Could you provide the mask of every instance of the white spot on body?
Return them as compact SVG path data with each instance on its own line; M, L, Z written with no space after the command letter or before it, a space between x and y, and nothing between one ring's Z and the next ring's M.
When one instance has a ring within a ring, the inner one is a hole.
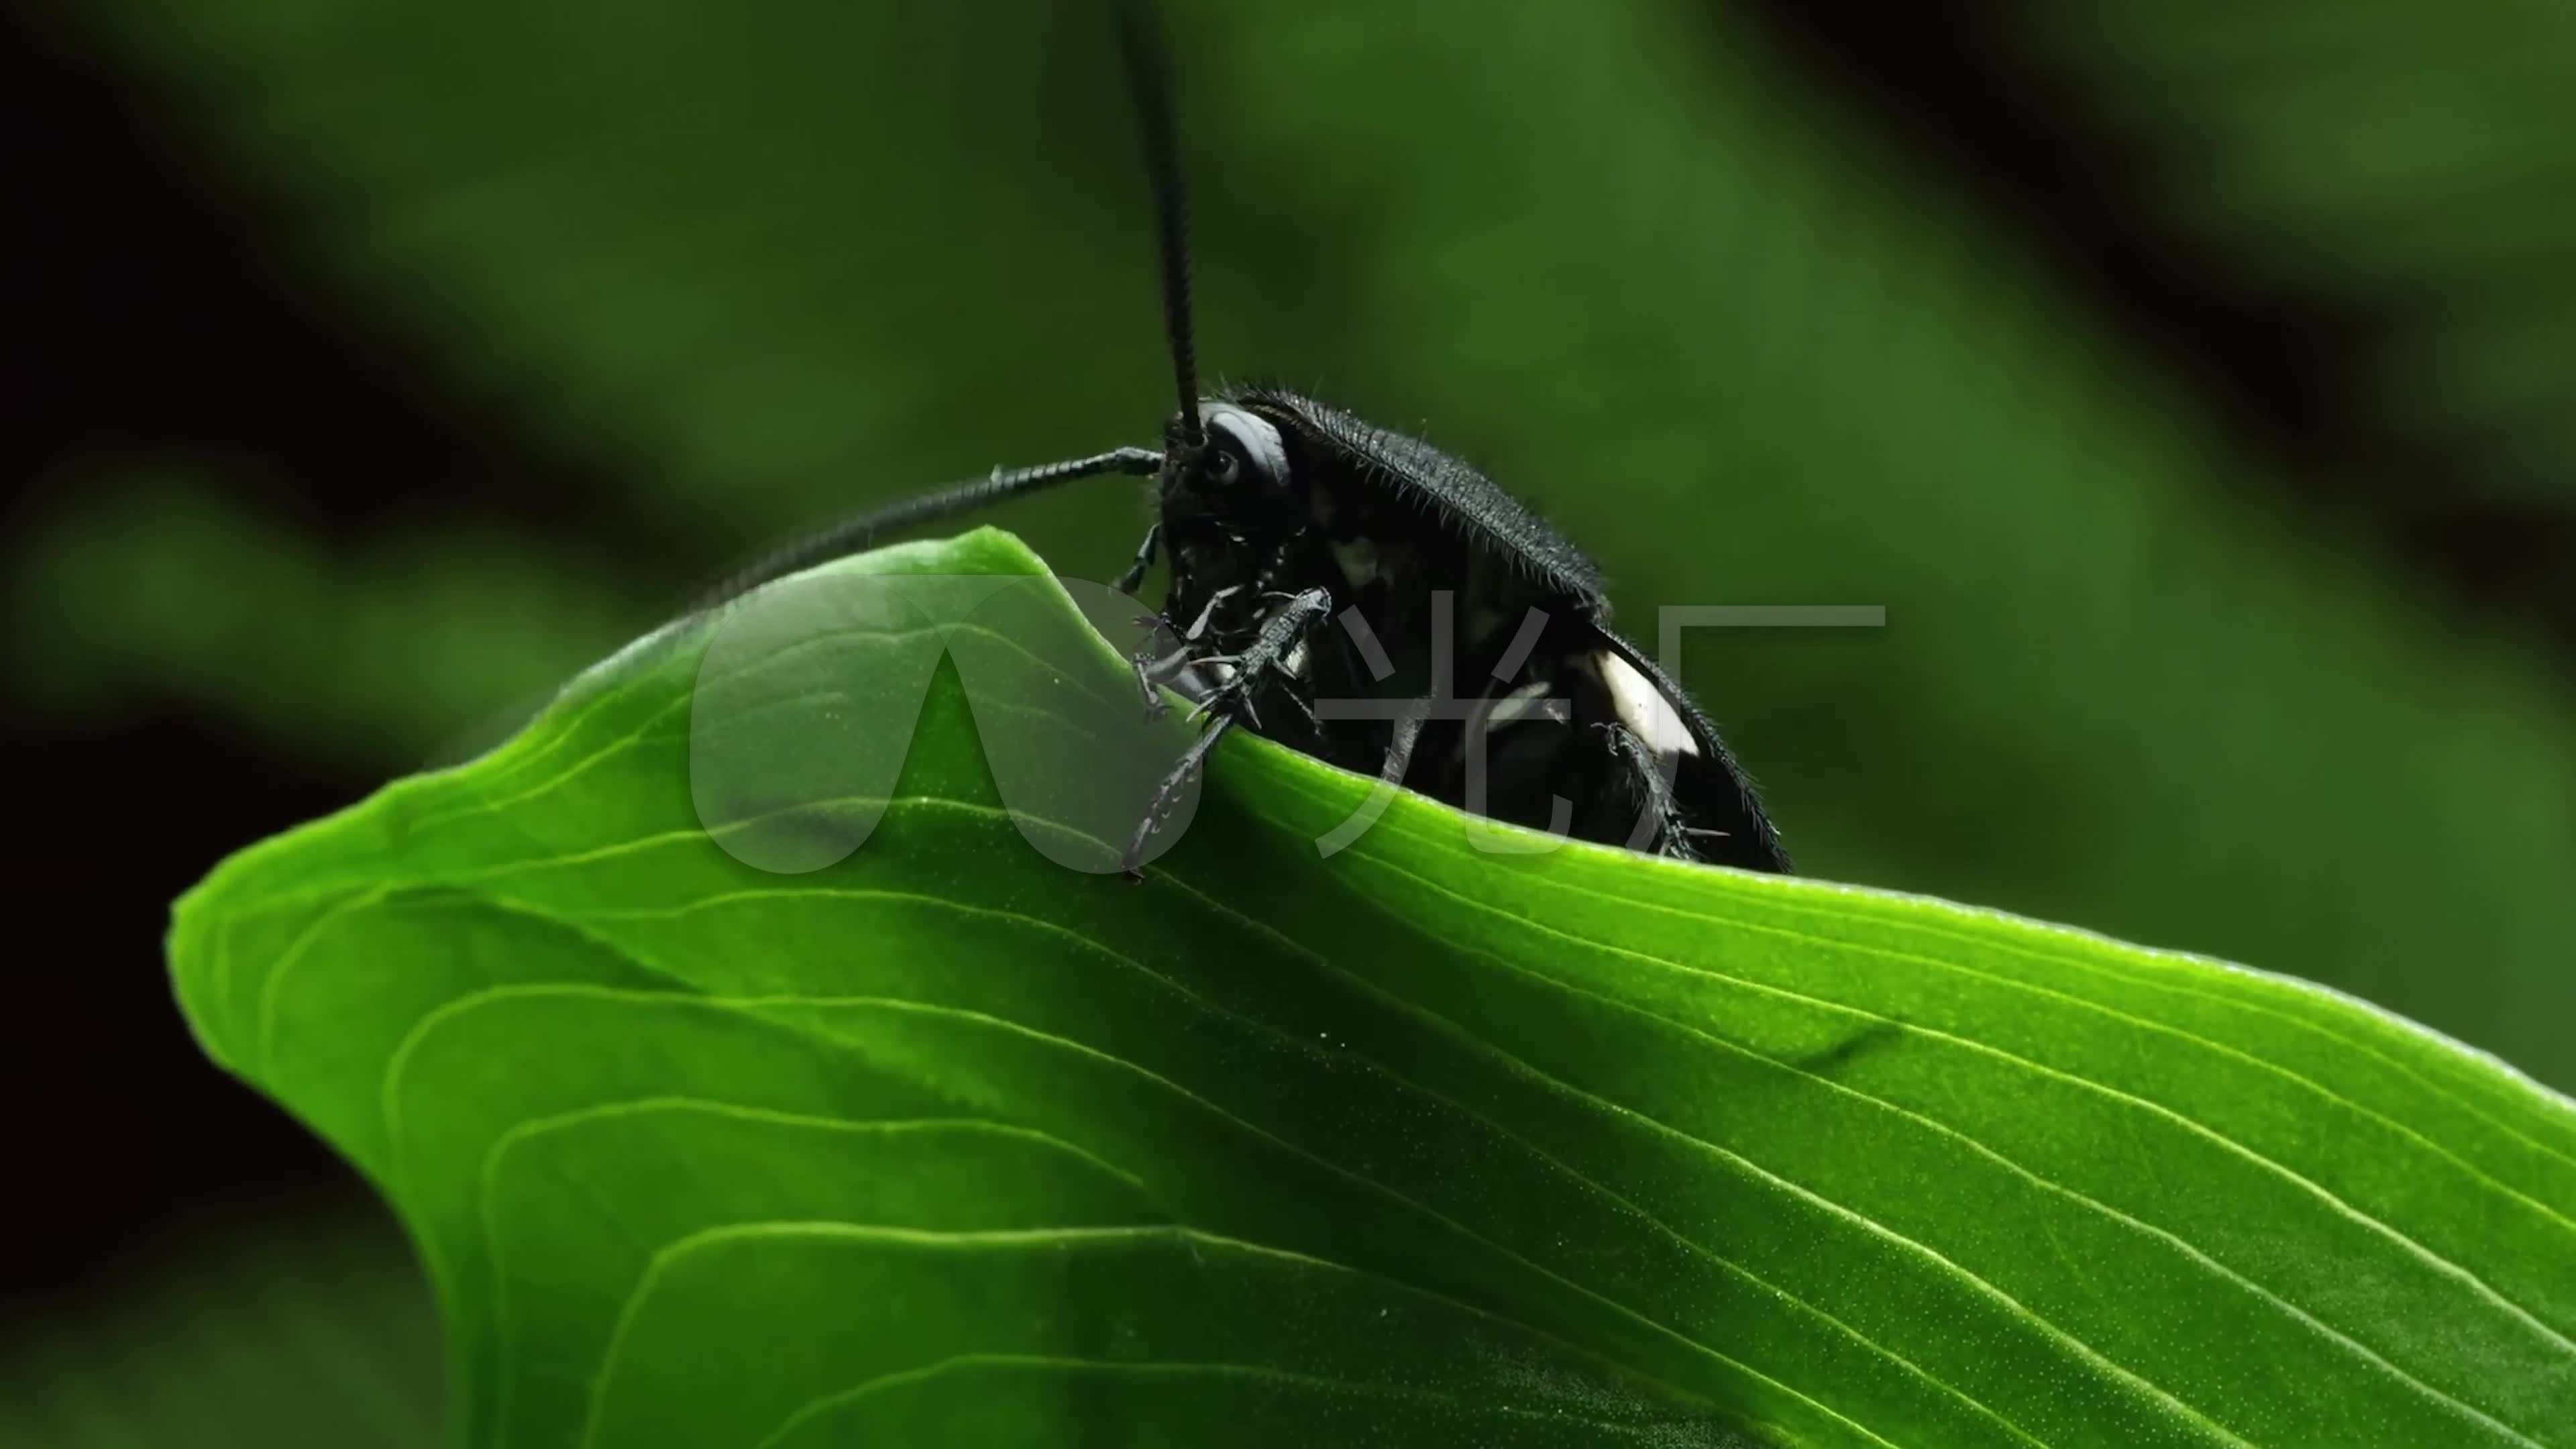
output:
M1471 715L1468 728L1452 751L1452 760L1463 762L1466 757L1467 735L1473 733L1487 734L1527 720L1552 720L1561 722L1570 718L1569 701L1551 695L1551 682L1541 679L1519 687L1503 695L1481 702L1475 714Z
M1609 693L1616 715L1640 738L1650 751L1661 757L1699 754L1698 744L1685 720L1652 681L1619 655L1606 650L1595 656L1595 666Z
M1494 702L1487 716L1489 725L1498 728L1526 719L1550 717L1551 712L1543 709L1540 702L1548 696L1550 685L1548 681L1540 680L1511 691Z

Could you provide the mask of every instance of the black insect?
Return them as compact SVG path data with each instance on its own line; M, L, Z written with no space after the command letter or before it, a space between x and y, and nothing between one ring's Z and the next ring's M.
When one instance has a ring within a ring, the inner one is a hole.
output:
M1121 0L1121 35L1157 203L1165 320L1180 402L1157 450L1130 448L1015 470L885 507L819 533L726 583L719 599L869 543L874 537L1092 475L1154 477L1159 510L1119 587L1132 594L1158 561L1168 560L1171 584L1160 620L1178 647L1134 662L1146 709L1159 711L1162 686L1196 700L1205 726L1140 820L1124 861L1134 877L1149 839L1216 743L1236 726L1489 817L1649 852L1776 872L1790 869L1775 828L1714 726L1669 673L1613 628L1595 564L1503 488L1460 459L1284 388L1257 384L1198 393L1190 310L1186 189L1161 34L1141 0Z

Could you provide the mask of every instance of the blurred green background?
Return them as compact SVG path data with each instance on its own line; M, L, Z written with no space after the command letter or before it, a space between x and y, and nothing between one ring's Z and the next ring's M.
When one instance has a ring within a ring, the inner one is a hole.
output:
M1464 454L1531 499L1604 563L1633 632L1662 604L1884 604L1885 631L1708 632L1690 639L1687 677L1765 785L1804 873L1980 903L2330 983L2576 1087L2576 12L2554 4L1861 0L1171 0L1196 209L1201 358L1212 372L1273 375ZM28 1117L18 1208L51 1245L8 1304L0 1431L9 1443L418 1443L434 1431L434 1340L400 1240L300 1130L201 1063L170 1010L158 945L168 900L232 847L360 797L630 637L740 555L822 515L991 467L1152 440L1167 402L1145 191L1101 5L1070 0L766 0L726 8L659 1L97 0L13 12L0 53L22 183L12 245L8 725L41 836L19 882L48 948L18 953L40 1048L8 1066ZM1132 485L1112 482L997 512L1067 575L1114 578L1145 517Z

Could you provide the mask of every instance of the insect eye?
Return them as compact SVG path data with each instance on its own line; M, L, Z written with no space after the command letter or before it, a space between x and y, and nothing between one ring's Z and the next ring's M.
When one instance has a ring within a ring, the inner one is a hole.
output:
M1200 477L1208 485L1221 488L1258 484L1266 488L1285 485L1289 469L1276 426L1241 407L1221 403L1210 406L1205 418L1209 445L1202 457Z

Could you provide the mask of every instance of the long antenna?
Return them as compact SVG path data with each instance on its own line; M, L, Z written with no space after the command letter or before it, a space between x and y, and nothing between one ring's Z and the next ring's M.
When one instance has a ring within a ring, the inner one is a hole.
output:
M1162 463L1162 454L1132 446L1086 457L1014 469L995 468L989 476L865 510L819 528L773 550L703 592L679 617L685 619L704 614L763 585L825 561L862 550L882 535L961 514L1073 480L1108 473L1150 476Z
M1139 118L1157 211L1162 285L1168 347L1177 385L1182 433L1178 441L1193 454L1204 442L1196 373L1188 248L1188 201L1185 171L1181 161L1171 65L1152 0L1117 0L1121 48Z

